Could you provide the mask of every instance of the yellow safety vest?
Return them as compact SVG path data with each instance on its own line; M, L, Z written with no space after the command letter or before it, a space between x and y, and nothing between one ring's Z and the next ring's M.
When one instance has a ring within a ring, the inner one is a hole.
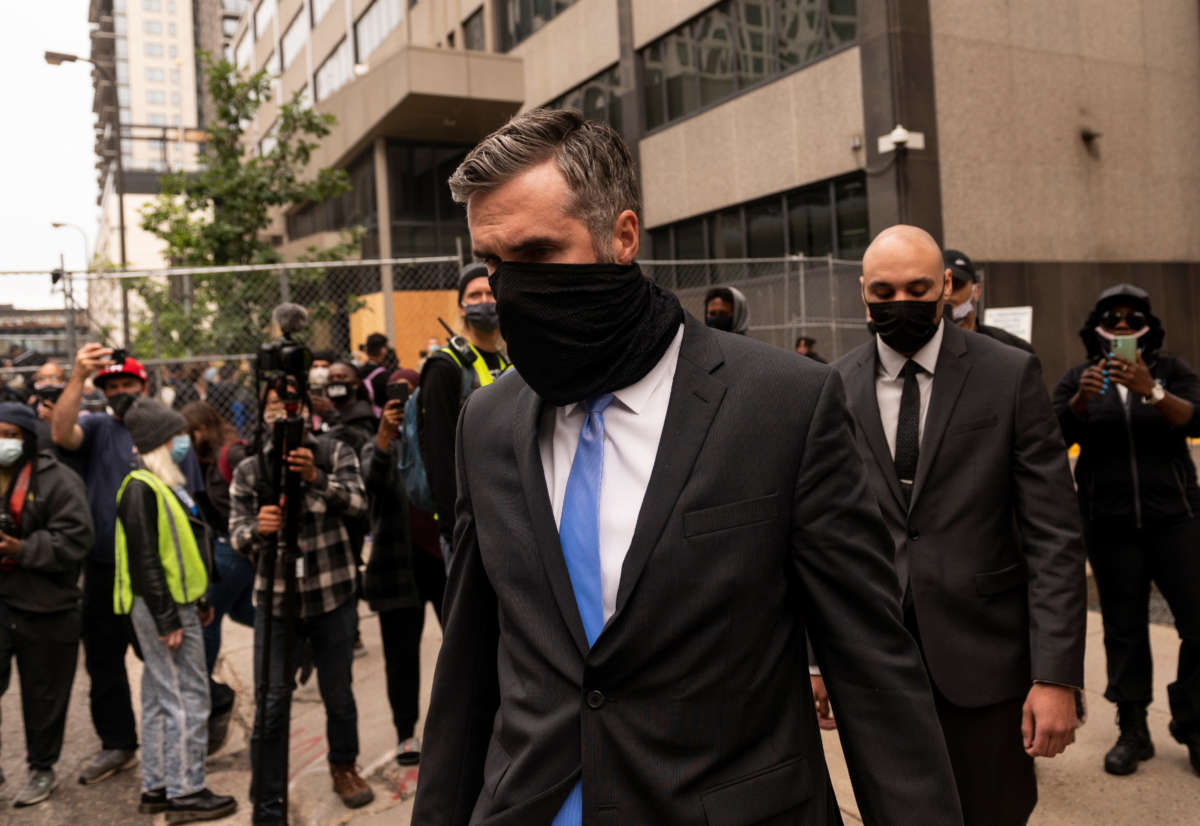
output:
M469 346L476 356L472 363L479 387L487 386L495 380L482 355L469 341ZM467 367L463 363L458 353L451 346L447 345L440 350L448 355L462 368ZM497 353L501 366L501 374L512 366L502 354Z
M140 469L128 473L117 494L118 507L128 482L135 479L149 485L156 495L158 516L157 527L159 542L159 555L170 594L176 603L185 604L194 602L204 595L208 586L208 576L206 567L184 508L169 487L148 470ZM131 611L133 595L128 563L127 538L119 516L115 528L115 557L114 610L115 614L127 614Z

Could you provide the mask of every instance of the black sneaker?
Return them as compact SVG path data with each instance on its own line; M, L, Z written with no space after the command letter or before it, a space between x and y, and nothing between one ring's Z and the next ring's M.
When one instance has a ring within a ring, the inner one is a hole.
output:
M165 788L142 792L138 809L139 813L146 814L156 814L167 810L168 802Z
M198 792L186 796L170 799L166 808L166 822L172 824L186 823L219 819L232 814L237 810L237 802L232 796L218 795L205 788Z

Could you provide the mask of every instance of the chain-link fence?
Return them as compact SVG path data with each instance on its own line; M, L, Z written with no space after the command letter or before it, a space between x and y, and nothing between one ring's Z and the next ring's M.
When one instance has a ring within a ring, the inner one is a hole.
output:
M312 349L337 359L359 352L371 333L387 334L396 360L401 366L416 366L427 349L444 343L447 334L441 322L458 325L456 286L461 262L451 256L370 261L295 263L243 267L187 268L108 273L67 273L59 281L72 286L77 310L72 331L65 310L32 311L0 306L0 339L10 360L0 367L0 382L28 395L33 385L31 373L48 358L60 359L69 368L74 345L95 341L128 348L149 370L152 392L177 407L196 400L209 400L238 428L253 417L253 358L260 344L272 338L271 313L278 304L291 301L307 307L311 318L304 339ZM825 258L763 259L641 262L644 272L678 294L688 312L703 319L705 294L714 286L736 287L747 298L751 336L790 350L800 335L816 339L815 349L828 359L836 358L867 338L858 284L859 263ZM22 326L23 338L2 339L6 332ZM27 329L33 319L44 325L36 335Z

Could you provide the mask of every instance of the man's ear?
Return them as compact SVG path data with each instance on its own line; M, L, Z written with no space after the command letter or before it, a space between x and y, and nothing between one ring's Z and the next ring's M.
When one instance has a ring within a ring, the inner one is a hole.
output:
M640 244L639 231L640 227L637 215L631 210L627 209L618 216L614 225L612 244L612 260L619 265L626 266L633 263L637 256Z

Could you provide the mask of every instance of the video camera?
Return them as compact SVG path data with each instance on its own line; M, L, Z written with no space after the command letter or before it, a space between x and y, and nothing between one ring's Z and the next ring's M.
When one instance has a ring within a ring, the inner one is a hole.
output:
M284 303L275 308L272 315L282 334L278 339L260 345L256 360L256 382L260 400L267 389L274 389L288 409L289 417L298 412L300 403L306 399L308 375L313 359L311 350L294 337L307 326L308 312L300 305Z

